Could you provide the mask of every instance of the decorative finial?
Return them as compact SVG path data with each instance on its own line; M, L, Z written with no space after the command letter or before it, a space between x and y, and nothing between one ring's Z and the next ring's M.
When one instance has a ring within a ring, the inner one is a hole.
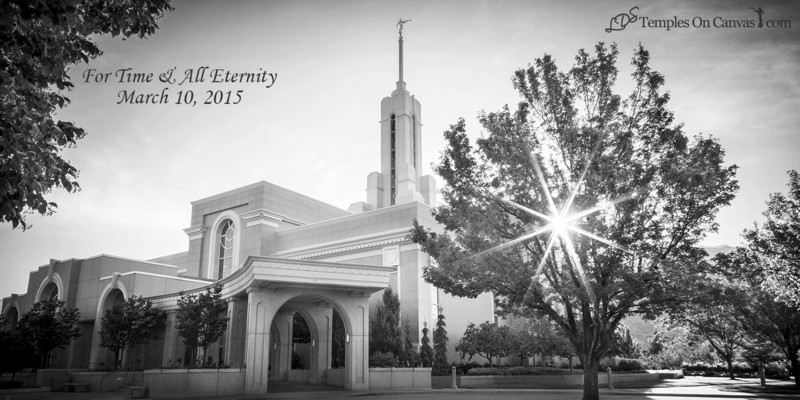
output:
M398 23L397 24L399 34L399 38L401 41L403 37L402 35L403 25L408 22L410 22L413 20L407 20L399 19Z
M405 88L405 84L403 80L403 39L402 32L404 24L411 21L410 19L408 20L399 19L397 24L399 36L398 44L399 48L399 81L397 82L397 86L398 90Z

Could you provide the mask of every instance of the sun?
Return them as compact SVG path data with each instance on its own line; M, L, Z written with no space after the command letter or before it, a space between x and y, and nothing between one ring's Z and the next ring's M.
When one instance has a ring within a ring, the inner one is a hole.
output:
M489 249L480 252L469 257L473 258L504 249L532 239L537 236L550 233L547 244L532 279L536 279L541 273L549 258L550 253L559 247L565 254L564 260L572 265L580 277L588 297L592 302L596 302L596 296L584 269L570 233L573 232L629 253L629 251L618 244L578 227L576 222L592 214L605 210L609 210L618 203L632 199L635 195L631 194L612 199L602 199L594 207L570 213L576 196L580 187L583 183L590 164L600 146L596 146L593 152L588 156L583 170L578 180L573 186L568 197L561 207L557 206L549 189L540 165L535 155L530 155L531 162L536 174L549 209L547 212L540 212L529 208L510 200L494 196L499 201L521 210L534 217L543 221L544 225L526 233L522 236Z
M557 215L552 218L551 225L552 223L554 233L555 233L562 237L567 234L568 228L569 230L570 221L566 218L560 215Z

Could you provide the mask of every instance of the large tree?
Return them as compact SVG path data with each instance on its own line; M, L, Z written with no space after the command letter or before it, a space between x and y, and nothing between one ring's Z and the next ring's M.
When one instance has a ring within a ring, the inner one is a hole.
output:
M759 256L762 262L762 270L766 279L765 285L778 296L780 300L795 307L800 308L800 174L794 170L788 171L789 179L789 190L787 194L777 193L771 194L767 204L767 208L763 213L766 220L760 227L756 226L750 230L746 230L744 235L751 250Z
M437 376L442 376L447 375L450 373L447 355L448 351L447 347L449 339L447 334L445 318L440 309L437 319L436 328L433 334L433 347L434 357L432 363L432 375Z
M463 336L456 345L455 350L460 352L462 359L468 354L470 361L476 354L488 360L491 368L495 357L500 358L515 354L520 347L516 336L509 326L500 326L496 323L491 323L487 321L476 326L474 323L469 323Z
M668 312L673 323L685 327L691 335L704 339L726 363L730 379L735 379L733 367L733 360L742 354L748 339L748 327L742 322L741 313L749 301L744 293L723 277L712 275L708 275L702 284L695 288L690 295L690 300L678 305Z
M132 296L126 301L114 305L110 310L106 310L101 320L101 328L99 333L101 341L100 345L114 352L114 366L118 366L125 349L129 346L143 345L158 338L159 332L165 327L166 312L152 308L152 302L144 299L140 296Z
M34 366L36 361L33 358L35 351L33 345L29 339L21 334L13 322L8 320L5 315L0 315L0 354L3 354L0 358L0 378L2 378L2 374L8 372L12 372L11 381L14 380L15 373L27 367Z
M54 300L44 300L34 304L32 308L22 315L16 328L21 336L33 344L40 368L48 368L52 350L66 347L72 340L80 335L80 328L76 325L81 315L76 308L69 308L64 301Z
M473 147L461 119L445 133L447 145L435 170L446 182L441 192L443 204L432 212L446 234L414 224L410 237L437 261L438 267L425 267L424 279L450 294L473 297L485 292L496 293L499 313L546 315L558 325L573 344L584 369L584 400L598 399L597 365L609 348L611 335L626 315L658 311L655 306L677 299L704 253L697 245L707 232L716 230L714 219L719 208L730 203L737 189L734 166L724 166L724 151L716 140L705 136L687 137L667 106L670 96L662 91L664 77L649 66L650 54L640 46L633 53L632 93L624 99L615 93L617 48L598 43L593 54L580 50L570 70L562 73L551 56L546 55L527 68L518 70L511 79L522 99L513 113L508 107L479 117L484 133Z
M800 388L800 310L793 301L784 302L790 298L775 295L771 275L771 261L748 249L738 247L734 252L717 254L714 259L717 268L733 282L733 286L747 301L740 303L733 314L748 331L748 341L744 343L750 359L759 358L763 360L772 358L770 345L777 347L790 363L796 386Z
M429 331L428 327L426 322L422 330L421 344L419 353L422 366L427 368L432 367L433 361L433 349L430 344L430 339L428 335Z
M192 294L182 294L178 302L178 311L176 315L176 327L186 346L192 349L192 359L186 361L190 365L194 365L197 360L196 348L202 349L203 364L207 353L208 347L219 340L227 328L228 317L226 316L227 304L221 297L222 285L207 287L205 292Z
M523 352L528 356L532 356L539 353L542 357L542 366L545 367L545 356L558 356L567 358L569 363L570 373L572 372L572 363L575 353L572 343L563 335L560 329L553 322L546 318L527 318L524 325L519 329L522 333L520 343Z
M0 189L0 221L11 222L14 228L27 226L25 220L26 214L34 212L45 214L53 212L57 205L44 197L54 188L61 187L68 191L78 190L78 170L61 156L61 152L85 136L84 130L70 122L53 120L53 114L70 102L63 90L73 87L68 72L68 67L98 56L102 53L93 40L98 35L108 34L126 37L137 36L143 38L153 33L157 28L156 20L171 8L168 0L50 0L46 1L4 0L0 4L0 116Z
M396 357L401 357L403 353L403 332L400 326L400 303L399 296L389 287L383 293L382 300L377 304L375 314L370 320L370 327L369 348L370 356L379 353L390 353Z

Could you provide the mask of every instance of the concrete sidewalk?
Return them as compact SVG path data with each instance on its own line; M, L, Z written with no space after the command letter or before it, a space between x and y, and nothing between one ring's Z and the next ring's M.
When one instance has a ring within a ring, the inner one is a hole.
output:
M602 400L659 399L672 399L676 398L705 400L712 399L800 399L800 390L794 389L794 381L784 381L768 380L765 388L760 387L758 379L747 378L732 380L725 378L689 377L683 379L670 379L661 381L649 387L618 387L613 390L601 389L600 396ZM297 391L257 395L217 396L194 398L203 400L308 399L318 400L329 399L377 399L398 400L402 399L419 400L432 399L441 400L494 399L535 399L572 400L581 398L582 389L432 389L410 390L380 390L360 391L326 390L331 387L314 387L306 385ZM130 392L117 391L108 393L51 393L50 400L117 400L130 399ZM282 389L292 389L286 386Z

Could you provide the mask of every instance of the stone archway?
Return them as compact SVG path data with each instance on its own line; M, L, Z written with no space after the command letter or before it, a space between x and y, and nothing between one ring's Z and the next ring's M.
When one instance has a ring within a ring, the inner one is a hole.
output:
M318 384L327 384L345 387L343 370L332 372L333 324L334 309L340 315L339 307L325 298L318 295L305 294L290 299L280 307L270 325L271 342L270 379Z
M268 289L251 287L248 291L248 316L246 393L266 393L268 379L291 380L306 380L310 383L329 383L342 385L349 390L367 389L369 385L368 366L368 307L369 293L356 293L326 289L313 290L294 288ZM309 325L312 338L309 369L306 376L291 373L292 325L294 313L300 313ZM346 334L345 366L341 382L328 380L328 372L331 368L331 340L332 314L334 307L341 316ZM269 356L272 350L276 353L274 357ZM272 371L268 371L272 360ZM278 334L276 338L270 336Z
M116 279L112 279L112 281L103 291L99 299L94 324L92 331L92 338L89 361L89 369L99 368L107 363L109 358L108 351L104 348L100 348L100 338L101 322L106 310L110 310L116 303L127 301L127 290L124 284ZM128 354L124 354L122 361L124 366L125 359L124 358ZM113 364L113 354L110 358Z
M391 273L396 271L395 267L377 266L250 256L238 273L230 277L224 289L231 296L238 296L242 293L246 293L245 373L245 394L267 394L269 379L279 378L291 359L287 349L291 343L289 325L283 323L286 334L281 333L281 322L288 318L278 313L282 311L302 312L314 336L309 382L326 382L326 372L331 366L330 349L330 331L332 311L334 307L341 317L346 334L345 357L342 384L346 390L361 390L369 388L368 350L369 342L369 299L371 294L388 287Z

